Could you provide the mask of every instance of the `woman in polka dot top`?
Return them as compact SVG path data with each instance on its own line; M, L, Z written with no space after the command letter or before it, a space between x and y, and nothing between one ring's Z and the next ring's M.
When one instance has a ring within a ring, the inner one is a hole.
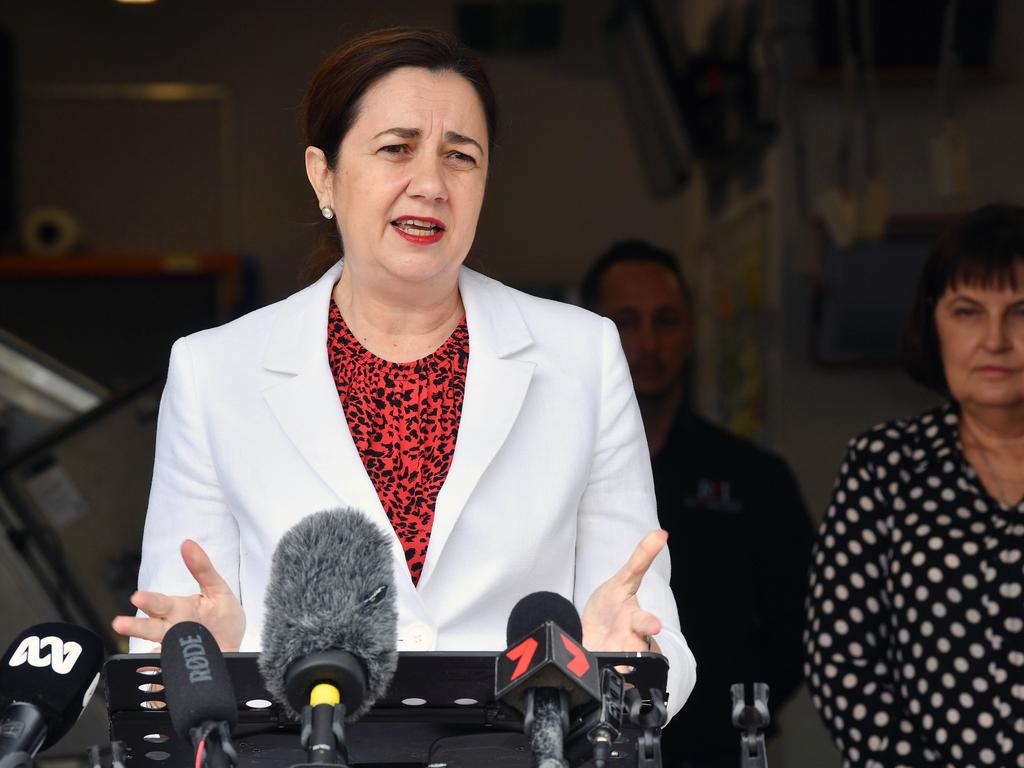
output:
M848 766L1024 766L1024 208L990 205L976 212L941 242L925 265L917 294L908 346L912 375L950 398L945 405L922 415L878 426L850 442L815 546L808 601L805 668L814 701Z

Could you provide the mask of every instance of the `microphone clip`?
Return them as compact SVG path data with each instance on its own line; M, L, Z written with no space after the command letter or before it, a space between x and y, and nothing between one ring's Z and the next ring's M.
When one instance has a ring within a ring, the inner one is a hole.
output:
M661 743L661 730L668 720L668 714L664 694L661 690L654 688L649 689L650 708L643 713L644 700L638 689L632 688L625 693L625 701L631 723L642 730L637 739L637 768L662 768Z
M734 727L741 730L741 768L766 768L767 764L765 737L763 731L770 723L770 713L768 708L769 686L762 682L754 682L752 687L753 701L749 703L746 697L746 689L743 683L733 684L730 689L732 700L732 720Z

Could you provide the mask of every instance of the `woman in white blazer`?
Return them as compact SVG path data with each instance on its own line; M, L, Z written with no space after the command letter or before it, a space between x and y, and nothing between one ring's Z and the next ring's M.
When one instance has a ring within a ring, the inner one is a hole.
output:
M135 606L140 616L115 618L114 629L133 638L132 650L147 650L175 622L191 618L207 624L224 649L258 649L271 555L284 532L321 508L358 507L391 536L399 614L399 650L496 650L504 647L507 616L519 597L545 589L569 596L581 611L585 644L593 650L660 650L669 660L670 713L679 709L695 683L695 663L681 633L669 583L669 560L657 519L649 457L629 373L613 323L583 310L523 294L462 266L476 231L496 124L493 95L479 64L445 34L427 30L398 29L372 33L347 44L324 63L307 93L307 172L325 218L330 266L310 287L234 322L181 339L174 346L159 418L156 457ZM413 580L404 548L353 439L328 358L328 313L333 301L358 344L382 359L401 363L423 359L444 344L462 322L468 330L469 355L454 453L435 502L425 561Z

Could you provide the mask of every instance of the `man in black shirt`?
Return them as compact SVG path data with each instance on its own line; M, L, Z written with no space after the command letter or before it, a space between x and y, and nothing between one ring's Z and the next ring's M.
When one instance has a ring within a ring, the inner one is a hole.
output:
M687 406L687 371L693 348L694 330L688 286L672 254L635 240L618 244L596 262L584 280L582 297L585 306L611 318L618 326L648 436L661 524L669 533L673 588L683 631L697 660L697 684L689 700L663 733L664 765L680 768L721 768L739 765L739 732L731 725L731 683L767 682L770 687L769 709L773 717L801 683L803 602L813 533L807 511L792 472L782 459L696 415Z

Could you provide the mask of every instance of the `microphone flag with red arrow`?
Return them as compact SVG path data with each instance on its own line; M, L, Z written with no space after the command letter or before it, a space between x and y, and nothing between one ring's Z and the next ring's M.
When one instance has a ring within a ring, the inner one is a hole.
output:
M513 644L497 657L495 697L522 712L526 710L524 700L527 690L542 687L560 689L567 692L571 709L601 700L600 671L595 659L584 649L579 641L550 619Z

